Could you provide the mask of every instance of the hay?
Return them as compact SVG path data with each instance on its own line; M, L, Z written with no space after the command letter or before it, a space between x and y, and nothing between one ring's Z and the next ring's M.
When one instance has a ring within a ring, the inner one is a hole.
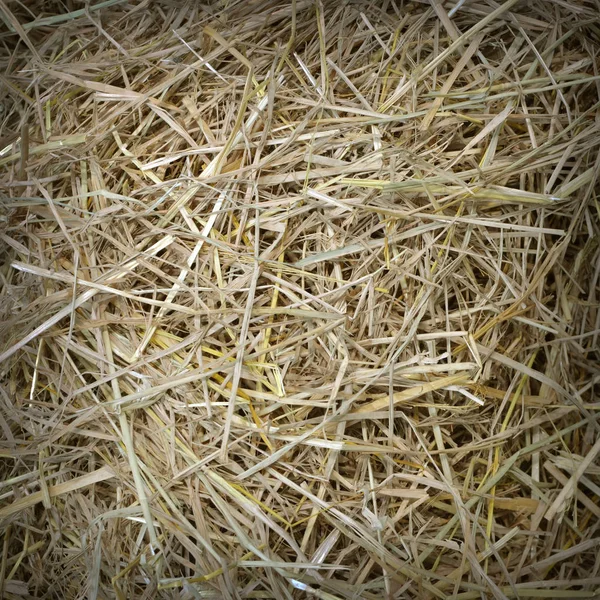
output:
M461 0L458 4L307 0L197 3L132 1L45 3L0 1L1 274L0 417L2 466L0 596L7 598L275 598L365 599L592 598L600 588L598 431L600 264L598 182L600 163L600 12L597 2Z

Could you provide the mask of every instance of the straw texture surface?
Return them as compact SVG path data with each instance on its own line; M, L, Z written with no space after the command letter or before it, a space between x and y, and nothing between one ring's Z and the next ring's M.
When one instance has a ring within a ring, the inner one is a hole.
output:
M600 6L597 0L322 1L0 1L0 597L10 599L409 599L595 598L600 590L600 427L598 420L600 381Z

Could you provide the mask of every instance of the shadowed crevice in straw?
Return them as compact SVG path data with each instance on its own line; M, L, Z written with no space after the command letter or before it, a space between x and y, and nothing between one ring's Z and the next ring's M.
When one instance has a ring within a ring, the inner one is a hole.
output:
M279 598L362 599L594 598L600 589L598 368L600 340L600 207L597 193L600 168L600 15L588 1L331 2L315 1L173 3L109 0L93 3L0 2L0 389L0 531L0 598Z

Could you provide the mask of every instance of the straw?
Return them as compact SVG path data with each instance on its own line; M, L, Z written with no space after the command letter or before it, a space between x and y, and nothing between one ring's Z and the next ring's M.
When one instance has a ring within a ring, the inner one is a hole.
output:
M595 598L600 594L599 531L600 206L597 193L600 168L600 15L594 2L477 0L398 2L276 0L188 3L115 0L87 3L4 2L0 1L0 345L0 598L359 599Z

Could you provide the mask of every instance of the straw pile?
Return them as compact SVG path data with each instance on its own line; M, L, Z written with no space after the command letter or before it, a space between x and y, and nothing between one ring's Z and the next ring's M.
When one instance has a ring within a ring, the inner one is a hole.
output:
M380 2L273 1L49 3L1 1L0 262L1 598L274 598L369 599L592 598L600 587L599 460L600 209L597 184L600 165L600 10L593 0Z

